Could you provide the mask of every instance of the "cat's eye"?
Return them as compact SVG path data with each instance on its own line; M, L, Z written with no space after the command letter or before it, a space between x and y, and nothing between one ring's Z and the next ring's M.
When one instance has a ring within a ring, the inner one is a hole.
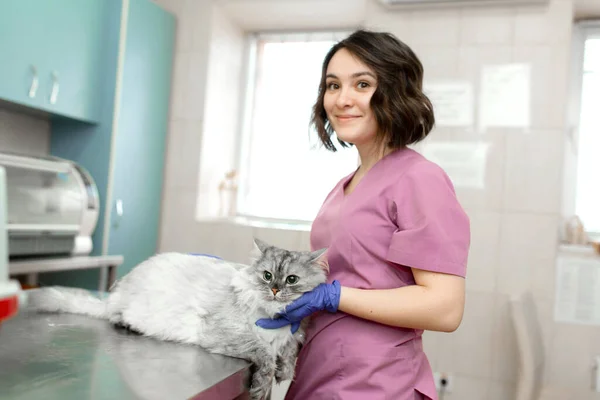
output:
M300 277L293 275L291 275L286 278L286 283L290 285L296 284L298 282L299 278Z
M271 281L272 279L272 274L270 272L266 271L264 271L263 275L263 279L267 281Z

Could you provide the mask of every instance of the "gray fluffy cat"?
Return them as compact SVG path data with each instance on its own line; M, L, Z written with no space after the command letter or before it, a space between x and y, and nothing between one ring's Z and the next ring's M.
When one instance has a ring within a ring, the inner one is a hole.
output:
M210 352L245 359L254 364L250 394L253 399L260 399L269 393L274 376L277 382L293 378L298 346L303 341L305 320L296 334L292 334L289 326L274 330L258 328L255 323L259 318L274 317L288 304L326 280L327 264L320 258L325 249L313 252L289 251L255 240L255 256L251 265L237 264L214 258L177 253L165 253L154 256L141 263L115 284L107 298L101 300L82 289L51 287L29 291L29 307L38 311L81 314L109 320L113 324L126 327L143 335L165 340L198 345Z

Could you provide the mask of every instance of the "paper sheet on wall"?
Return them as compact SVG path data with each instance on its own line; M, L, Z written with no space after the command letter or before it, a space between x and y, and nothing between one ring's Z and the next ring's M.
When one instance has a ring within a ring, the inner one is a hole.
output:
M456 187L481 189L485 187L485 177L489 144L484 142L427 142L423 148L422 153L425 157L441 166L448 175Z
M435 82L425 83L424 87L424 91L433 104L435 117L437 126L472 126L473 122L473 115L474 103L473 88L470 82L458 82Z
M558 322L591 325L600 325L600 260L569 257L559 257L557 261L555 291L554 319Z
M481 78L481 92L479 108L479 126L482 131L489 127L530 127L530 98L531 66L527 64L503 64L501 65L488 65L483 67Z

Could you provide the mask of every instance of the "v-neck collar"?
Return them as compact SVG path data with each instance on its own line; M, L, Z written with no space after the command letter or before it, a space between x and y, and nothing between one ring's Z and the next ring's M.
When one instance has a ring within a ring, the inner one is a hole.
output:
M348 185L352 180L354 178L360 167L358 167L342 181L341 190L341 195L344 200L346 200L352 196L359 188L359 187L364 186L363 182L375 169L380 168L384 165L386 160L391 158L397 154L405 152L409 148L403 148L392 151L380 159L369 169L365 172L363 176L350 193L346 194L345 190Z

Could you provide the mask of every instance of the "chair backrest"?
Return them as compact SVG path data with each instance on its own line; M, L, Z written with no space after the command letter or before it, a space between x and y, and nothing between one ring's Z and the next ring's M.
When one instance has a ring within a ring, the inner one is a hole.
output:
M516 335L519 358L519 368L516 395L515 400L538 400L541 390L543 380L544 366L545 362L543 337L534 300L531 292L525 292L521 294L511 297L510 302L511 316Z

